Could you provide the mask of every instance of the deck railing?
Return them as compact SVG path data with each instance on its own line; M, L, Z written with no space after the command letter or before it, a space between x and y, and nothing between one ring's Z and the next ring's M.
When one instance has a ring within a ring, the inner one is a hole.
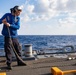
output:
M44 48L37 51L37 54L61 54L72 53L76 53L76 51L74 47L75 46L70 45L66 45L68 46L64 46L63 48ZM50 50L49 51L51 52L46 53L46 51ZM70 50L67 50L68 49Z

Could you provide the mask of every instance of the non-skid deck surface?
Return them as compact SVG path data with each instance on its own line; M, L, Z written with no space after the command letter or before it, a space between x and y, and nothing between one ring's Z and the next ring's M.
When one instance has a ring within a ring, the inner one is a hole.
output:
M76 59L72 60L68 60L65 58L60 58L48 57L50 58L46 58L35 60L29 60L27 61L26 59L25 63L27 63L27 66L17 66L17 65L16 61L13 61L12 63L13 69L10 71L6 71L6 75L52 75L51 72L51 67L57 67L63 71L68 70L75 70L76 68ZM6 67L6 62L5 64L6 60L5 62L5 57L0 57L0 69L5 70L4 68ZM67 75L76 75L76 73L72 73L70 74L64 74Z

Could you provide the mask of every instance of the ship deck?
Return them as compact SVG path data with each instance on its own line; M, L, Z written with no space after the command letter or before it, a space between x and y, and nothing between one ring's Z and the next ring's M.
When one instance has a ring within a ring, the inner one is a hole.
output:
M5 69L6 67L6 62L5 64L6 60L5 57L0 57L0 71L6 72L6 75L52 75L51 70L52 67L57 67L63 71L70 70L76 70L76 59L72 60L68 60L67 58L58 58L52 57L42 58L34 60L24 60L27 65L28 66L17 66L17 65L16 61L13 61L12 64L13 69L10 71L9 71ZM76 73L71 73L69 74L64 74L67 75L76 75Z

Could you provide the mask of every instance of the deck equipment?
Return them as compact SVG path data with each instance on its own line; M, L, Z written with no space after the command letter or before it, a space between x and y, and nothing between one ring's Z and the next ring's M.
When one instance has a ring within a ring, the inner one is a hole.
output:
M54 75L62 75L70 73L76 73L76 70L71 70L63 71L56 67L52 67L51 69L51 73Z

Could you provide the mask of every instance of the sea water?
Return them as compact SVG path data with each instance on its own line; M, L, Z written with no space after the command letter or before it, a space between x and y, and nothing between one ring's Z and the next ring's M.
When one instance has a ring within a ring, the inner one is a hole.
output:
M25 44L32 44L32 49L35 50L39 50L51 48L63 48L65 46L70 45L74 46L75 50L76 48L76 35L19 35L18 38L19 41L22 46L22 48L23 48ZM0 39L0 55L3 55L4 43L4 38L1 34Z

